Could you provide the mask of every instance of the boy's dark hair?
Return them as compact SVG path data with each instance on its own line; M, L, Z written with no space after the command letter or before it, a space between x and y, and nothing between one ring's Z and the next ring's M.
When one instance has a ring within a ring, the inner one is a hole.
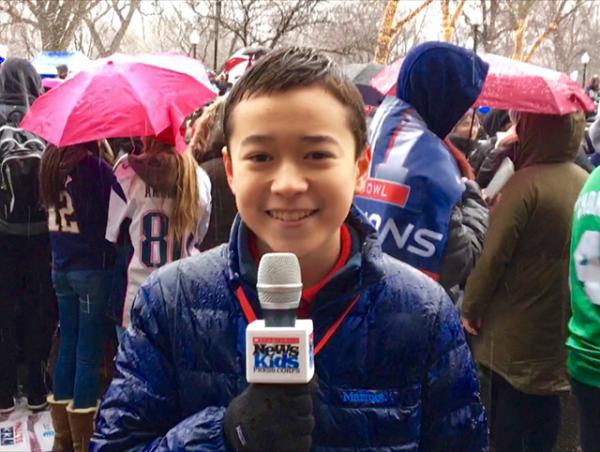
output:
M353 83L329 57L310 48L291 47L271 52L262 58L246 73L241 77L229 93L224 107L223 122L223 130L226 143L229 143L232 131L231 116L234 109L242 101L257 96L284 92L300 88L319 86L332 95L345 106L348 111L348 124L355 140L355 154L357 159L366 147L367 133L363 102L360 93Z

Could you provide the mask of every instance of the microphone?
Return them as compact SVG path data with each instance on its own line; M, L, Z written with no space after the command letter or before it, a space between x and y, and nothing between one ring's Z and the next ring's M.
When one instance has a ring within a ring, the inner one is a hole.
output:
M313 324L311 319L296 319L296 311L299 305L302 290L301 273L297 257L292 253L266 253L261 259L258 270L257 283L257 291L264 318L250 323L246 330L246 378L249 383L286 383L290 384L307 383L313 378L314 370Z
M258 298L261 306L266 327L294 327L296 320L296 312L298 308L302 292L301 271L297 257L292 253L267 253L262 257L258 267L257 286Z

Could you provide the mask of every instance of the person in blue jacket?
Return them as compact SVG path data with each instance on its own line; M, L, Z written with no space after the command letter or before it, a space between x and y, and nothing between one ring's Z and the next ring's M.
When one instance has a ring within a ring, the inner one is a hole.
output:
M224 113L224 131L227 145L223 153L227 175L239 210L228 243L161 268L142 285L132 309L131 324L124 336L116 360L116 374L100 406L91 447L95 451L156 450L328 451L339 450L432 450L479 451L487 449L487 428L474 367L455 308L441 286L414 269L381 252L375 231L361 212L352 206L353 195L363 188L370 160L366 148L366 126L360 93L329 58L311 49L292 48L275 51L262 59L238 81L228 97ZM249 319L262 316L255 289L258 259L266 252L295 252L300 262L304 289L297 317L313 319L316 377L311 383L294 385L248 384L245 378L245 330Z
M467 159L446 137L479 96L488 71L488 65L471 51L451 44L433 41L416 46L406 56L399 71L396 88L396 96L387 97L378 109L370 125L368 141L374 154L365 189L357 198L356 203L367 215L378 231L384 252L413 266L435 279L456 299L482 250L484 238L488 223L488 210Z

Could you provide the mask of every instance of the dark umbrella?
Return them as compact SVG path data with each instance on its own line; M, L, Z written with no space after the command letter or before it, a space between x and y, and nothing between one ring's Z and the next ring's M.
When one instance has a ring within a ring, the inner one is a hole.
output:
M372 63L361 63L359 64L348 64L343 67L343 71L356 85L362 84L367 85L371 79L383 69L384 65Z
M268 48L263 46L253 46L247 47L242 49L240 53L243 55L248 56L251 64L255 62L262 57L272 50Z
M357 84L356 86L361 94L363 101L365 105L374 106L379 106L384 99L384 95L371 86L364 84Z
M384 97L377 89L368 84L373 77L383 69L383 65L372 63L361 64L348 64L343 67L343 72L352 80L359 90L365 104L371 106L379 106Z

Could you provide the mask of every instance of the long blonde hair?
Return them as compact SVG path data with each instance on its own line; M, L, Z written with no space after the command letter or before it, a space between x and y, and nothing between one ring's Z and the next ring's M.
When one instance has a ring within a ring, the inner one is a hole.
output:
M115 164L115 155L113 150L110 144L107 139L102 139L98 141L99 156L102 159L111 167Z
M182 153L177 152L173 147L169 145L156 140L151 137L147 137L143 139L144 147L144 152L152 153L159 152L172 152L176 157L177 171L175 201L175 205L170 221L175 240L179 241L188 233L195 234L202 210L206 206L200 206L197 173L198 166L195 160L187 149Z
M223 98L217 98L213 103L205 107L200 117L194 122L194 134L189 144L188 148L197 161L202 162L204 159L202 155L208 151L212 136L220 131L220 122L223 110L224 104Z

